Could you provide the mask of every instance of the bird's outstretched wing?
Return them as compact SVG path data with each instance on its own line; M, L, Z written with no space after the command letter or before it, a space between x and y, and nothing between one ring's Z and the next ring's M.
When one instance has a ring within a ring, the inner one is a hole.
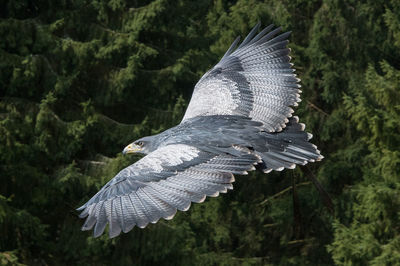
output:
M204 151L199 148L184 144L175 144L162 147L149 154L134 164L122 170L111 180L94 196L78 210L82 210L80 217L87 218L81 230L91 230L94 226L94 236L96 237L102 234L108 222L109 225L109 237L116 237L121 231L126 232L130 231L135 225L142 228L148 224L157 222L160 218L171 219L175 214L177 209L183 211L187 210L192 202L203 202L206 196L215 196L232 188L233 174L244 174L249 170L255 170L254 166L260 159L256 155L241 151L237 155L221 154Z
M287 47L289 32L278 35L280 28L273 29L273 24L267 27L257 34L260 24L257 24L240 45L236 48L239 38L235 40L217 65L207 72L196 85L190 102L182 121L198 116L215 115L240 115L250 117L256 121L262 122L266 131L271 132L282 131L293 111L290 106L296 106L300 99L299 80L294 73L289 54L291 50Z

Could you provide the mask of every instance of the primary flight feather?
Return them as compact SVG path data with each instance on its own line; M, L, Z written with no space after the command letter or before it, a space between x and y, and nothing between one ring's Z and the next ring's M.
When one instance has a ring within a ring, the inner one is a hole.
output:
M156 135L142 138L130 144L124 149L123 153L141 153L147 155L120 172L112 179L95 195L79 209L81 218L87 218L81 230L94 229L94 237L100 236L109 223L109 236L114 237L123 232L129 232L135 225L142 228L151 223L156 223L160 218L171 219L178 210L185 211L189 209L191 202L203 202L206 196L217 196L231 189L235 174L242 175L257 168L266 173L273 170L281 171L285 168L293 169L296 164L303 165L323 158L316 146L309 142L312 136L304 131L305 125L298 122L298 117L292 117L293 108L300 100L300 86L290 62L290 50L287 46L289 33L280 34L280 28L273 29L272 24L257 34L261 24L257 24L238 47L239 39L235 40L218 64L204 74L196 85L190 102L181 124Z

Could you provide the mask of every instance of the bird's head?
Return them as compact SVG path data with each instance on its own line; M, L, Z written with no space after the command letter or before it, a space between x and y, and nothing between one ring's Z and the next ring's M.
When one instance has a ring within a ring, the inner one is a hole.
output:
M154 137L156 136L147 136L149 137L144 137L133 142L125 147L122 153L125 154L132 153L136 153L147 154L155 150L156 149L155 144Z

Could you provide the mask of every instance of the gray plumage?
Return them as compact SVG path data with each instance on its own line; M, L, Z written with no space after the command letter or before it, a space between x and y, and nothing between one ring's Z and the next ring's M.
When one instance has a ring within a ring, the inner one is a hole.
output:
M205 74L195 86L194 92L184 117L180 124L157 135L142 138L124 148L124 153L135 152L146 154L142 159L121 171L84 205L78 209L82 211L79 217L87 219L81 230L89 230L94 228L94 237L101 235L109 223L109 237L115 237L122 231L126 233L136 226L143 228L150 223L156 223L160 218L171 219L178 210L185 211L189 209L191 202L203 202L206 196L217 196L232 188L234 174L243 175L257 167L266 173L273 170L293 169L296 164L303 165L323 158L315 146L309 142L312 136L304 131L304 124L300 124L297 117L292 117L293 111L290 106L295 106L300 101L298 81L290 64L289 50L286 46L289 33L278 35L280 28L271 31L272 25L256 34L260 26L258 23L241 44L237 47L240 40L236 39L217 65Z
M289 32L276 36L280 31L280 27L268 33L273 26L268 27L256 35L261 24L257 24L235 51L239 39L236 39L217 65L207 72L196 85L193 94L192 99L186 111L183 121L196 116L217 115L240 115L249 117L253 120L262 122L264 130L271 132L281 131L288 122L288 118L292 116L293 110L290 106L296 106L300 99L299 80L294 73L289 55L290 49L286 47L288 40Z

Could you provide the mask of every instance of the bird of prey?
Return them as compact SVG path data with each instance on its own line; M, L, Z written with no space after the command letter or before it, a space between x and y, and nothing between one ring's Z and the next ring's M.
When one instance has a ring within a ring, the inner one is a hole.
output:
M136 226L143 228L150 223L156 223L160 218L172 219L177 210L184 211L188 210L192 202L203 202L206 196L214 197L231 189L235 174L242 175L257 168L265 173L275 170L292 169L298 164L302 165L323 159L316 146L309 142L312 135L304 131L305 127L293 114L292 106L297 106L300 101L300 84L290 61L290 50L287 46L290 32L280 33L281 29L270 25L259 32L260 24L258 23L239 46L239 37L235 40L219 62L214 67L204 74L195 86L191 100L180 124L156 135L144 137L130 144L124 149L123 153L141 153L146 155L142 159L122 170L85 204L79 208L81 218L87 218L81 230L94 229L94 237L100 236L109 223L109 237L116 237L122 231L126 233Z

